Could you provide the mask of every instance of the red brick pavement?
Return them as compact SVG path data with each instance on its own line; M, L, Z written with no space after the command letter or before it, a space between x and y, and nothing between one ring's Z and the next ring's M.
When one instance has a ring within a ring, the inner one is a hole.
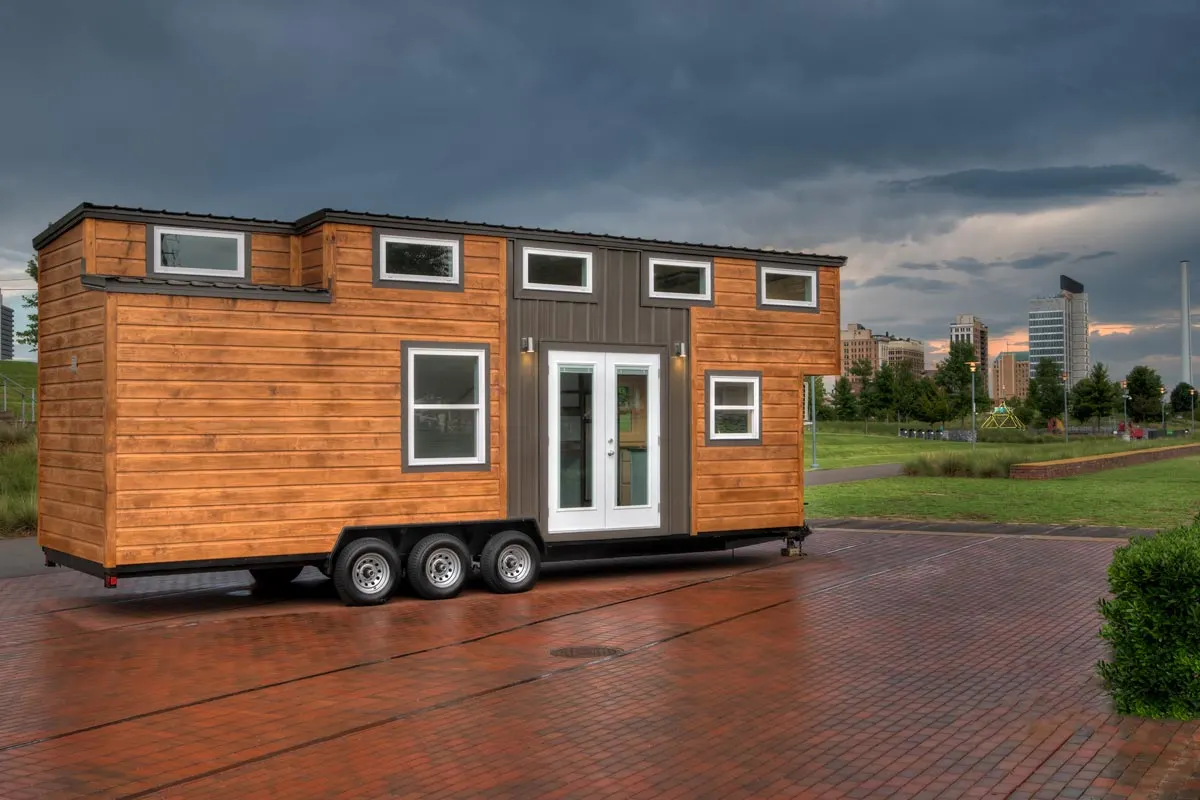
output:
M507 598L474 591L452 602L428 603L401 598L382 608L340 607L324 583L303 584L289 600L244 596L244 575L131 582L116 595L99 593L88 579L57 575L0 582L0 797L589 797L1200 798L1200 726L1121 719L1110 714L1092 666L1103 655L1095 606L1113 543L838 532L812 537L804 562L781 560L765 548L732 559L727 555L546 578L532 593ZM613 658L579 661L552 657L549 650L570 644L612 645L625 651Z

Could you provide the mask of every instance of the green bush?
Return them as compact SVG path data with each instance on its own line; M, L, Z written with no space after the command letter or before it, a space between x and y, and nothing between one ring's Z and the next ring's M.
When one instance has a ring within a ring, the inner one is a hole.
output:
M1156 719L1169 718L1184 720L1200 718L1200 514L1192 524L1149 537L1135 537L1129 544L1116 550L1107 574L1112 598L1099 600L1099 610L1106 621L1099 635L1112 645L1112 661L1099 661L1097 668L1118 713Z
M0 536L31 534L37 529L37 448L32 436L10 436L8 432L0 427Z

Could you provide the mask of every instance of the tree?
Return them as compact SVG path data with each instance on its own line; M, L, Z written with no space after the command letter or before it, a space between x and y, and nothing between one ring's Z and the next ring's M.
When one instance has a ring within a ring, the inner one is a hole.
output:
M917 409L919 402L919 382L912 365L908 362L900 362L895 369L894 396L898 421L902 418L911 419L917 417Z
M29 310L27 328L16 333L15 339L19 343L27 346L34 350L38 348L38 291L31 292L23 297L23 304ZM38 262L36 255L27 262L25 273L33 279L36 287L38 279Z
M1029 402L1044 420L1062 417L1064 411L1063 388L1059 363L1052 359L1044 358L1039 360L1029 385Z
M854 420L857 413L857 399L853 392L851 383L848 377L842 376L837 381L834 387L832 404L836 419L844 421Z
M873 408L878 411L882 411L887 415L897 412L896 391L896 371L891 364L884 364L880 369L872 384L873 393L871 399Z
M939 423L944 427L946 421L954 415L955 403L947 390L930 379L923 379L918 392L919 396L917 416L921 421L931 424L935 422Z
M956 416L962 419L971 411L971 374L968 362L974 359L974 346L969 342L955 342L951 344L948 356L937 367L935 381L938 386L945 390L946 398L951 408L951 416ZM976 396L978 400L978 383L976 383Z
M1190 393L1193 387L1185 382L1180 382L1172 391L1170 397L1171 408L1174 413L1179 414L1191 413L1193 399Z
M1075 415L1079 420L1094 419L1097 432L1101 418L1113 415L1121 400L1120 385L1110 379L1107 368L1101 361L1093 366L1090 375L1079 383L1084 388L1080 394L1081 409Z
M1126 391L1130 398L1128 402L1130 419L1136 422L1143 423L1148 420L1157 419L1161 416L1161 394L1160 389L1163 385L1161 378L1156 371L1146 365L1136 365L1126 377Z

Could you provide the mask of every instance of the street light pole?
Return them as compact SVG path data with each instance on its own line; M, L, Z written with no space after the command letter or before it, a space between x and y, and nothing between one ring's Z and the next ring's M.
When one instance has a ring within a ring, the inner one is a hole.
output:
M975 375L978 364L975 360L968 362L971 375L971 404L972 434L971 441L972 449L974 452L976 440L976 411L975 388Z
M1192 387L1189 392L1191 399L1191 422L1190 435L1195 436L1195 405L1196 389Z
M1127 392L1127 382L1123 380L1121 383L1123 401L1124 419L1125 439L1129 442L1132 438L1129 426L1128 411L1128 405L1129 395Z
M819 468L817 460L817 413L818 403L816 395L815 375L810 378L810 396L812 412L811 413L812 435L812 458L811 469L815 470Z
M1069 415L1068 400L1069 378L1069 373L1065 371L1062 374L1064 390L1064 417L1063 421L1064 431L1064 442L1069 442Z
M1160 386L1160 404L1162 416L1162 429L1165 435L1166 428L1165 421L1165 410L1166 406L1165 387Z

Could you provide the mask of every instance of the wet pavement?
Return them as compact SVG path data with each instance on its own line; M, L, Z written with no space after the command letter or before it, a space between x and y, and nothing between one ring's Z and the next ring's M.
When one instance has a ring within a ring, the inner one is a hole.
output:
M243 573L128 580L113 591L70 571L0 581L0 798L149 797L173 798L494 797L802 798L1123 797L1168 800L1200 797L1200 726L1112 716L1093 665L1105 655L1096 608L1116 539L879 531L821 530L806 542L807 559L788 560L770 545L722 554L555 566L531 593L500 597L475 588L453 601L427 602L402 595L383 607L344 608L319 573L305 574L285 596L257 595ZM614 655L564 659L551 651L574 646L618 648Z

